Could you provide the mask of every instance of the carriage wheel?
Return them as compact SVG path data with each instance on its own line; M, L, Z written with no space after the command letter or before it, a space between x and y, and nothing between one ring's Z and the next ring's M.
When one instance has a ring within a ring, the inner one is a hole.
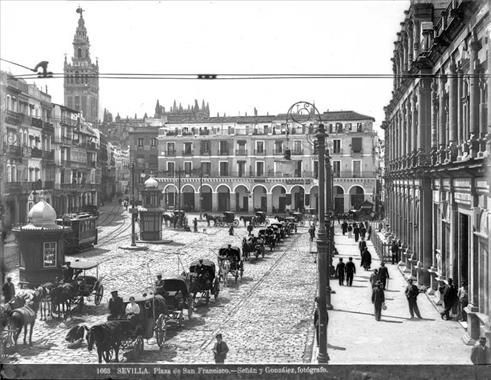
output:
M188 302L188 319L191 320L193 313L193 302L191 298L190 298Z
M104 292L104 288L102 284L101 284L96 288L96 292L94 301L95 305L100 305L101 301L103 297Z
M113 349L111 348L110 350L104 351L102 355L105 362L108 363L111 361L113 354Z
M141 355L143 353L144 349L144 341L142 336L140 335L138 335L137 339L136 337L135 347L134 349L137 355Z
M155 328L156 336L156 340L158 345L160 349L162 348L166 338L166 322L165 318L163 314L160 314L156 322Z
M234 219L233 223L232 223L234 227L238 227L239 225L239 220L238 219Z

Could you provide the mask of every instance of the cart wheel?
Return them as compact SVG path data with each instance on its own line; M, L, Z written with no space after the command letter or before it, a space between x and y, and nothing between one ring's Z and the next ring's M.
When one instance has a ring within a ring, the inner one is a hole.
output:
M233 224L234 227L238 227L239 225L239 220L238 219L234 219Z
M109 349L111 350L105 351L103 353L103 355L102 355L105 362L108 363L110 362L113 355L113 349Z
M142 336L140 335L136 338L135 347L134 349L137 355L141 355L143 353L144 349L144 341Z
M166 322L164 314L160 314L156 322L155 328L156 336L156 340L159 347L160 348L162 348L166 338Z
M100 284L96 289L95 299L94 300L95 305L99 305L100 304L103 297L104 292L104 288L102 284Z

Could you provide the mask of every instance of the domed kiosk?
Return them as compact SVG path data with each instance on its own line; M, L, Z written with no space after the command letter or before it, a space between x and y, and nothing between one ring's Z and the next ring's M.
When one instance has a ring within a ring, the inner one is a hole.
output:
M162 222L164 210L159 206L162 198L162 193L159 187L159 182L153 177L149 177L144 184L144 190L141 191L142 199L142 205L138 208L140 224L140 239L144 241L158 241L162 239Z
M19 279L21 284L38 285L44 282L54 281L58 275L61 279L62 273L62 267L65 263L64 246L64 234L72 230L68 227L60 226L56 224L56 212L50 204L43 200L41 200L32 207L28 214L29 224L12 229L18 242L19 254Z

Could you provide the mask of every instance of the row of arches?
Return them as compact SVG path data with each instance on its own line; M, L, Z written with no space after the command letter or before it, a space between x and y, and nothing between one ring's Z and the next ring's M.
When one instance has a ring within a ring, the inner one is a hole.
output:
M211 185L205 184L196 188L191 184L182 185L180 193L176 184L167 184L163 190L165 207L172 207L181 208L187 211L219 211L252 212L260 210L270 213L303 210L307 208L318 210L318 186L311 187L308 194L302 185L293 186L288 190L284 185L274 185L268 193L266 186L259 184L254 185L250 191L246 185L238 185L232 188L228 185L222 184L213 189ZM365 199L365 190L360 186L351 186L347 195L341 186L334 186L334 192L333 196L335 213L345 213L351 208L358 208Z

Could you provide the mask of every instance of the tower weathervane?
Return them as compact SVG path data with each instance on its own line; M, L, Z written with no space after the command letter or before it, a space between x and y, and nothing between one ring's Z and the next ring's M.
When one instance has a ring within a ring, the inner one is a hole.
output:
M80 17L84 16L81 14L85 11L80 7L80 4L79 6L76 10L76 13L80 13Z

